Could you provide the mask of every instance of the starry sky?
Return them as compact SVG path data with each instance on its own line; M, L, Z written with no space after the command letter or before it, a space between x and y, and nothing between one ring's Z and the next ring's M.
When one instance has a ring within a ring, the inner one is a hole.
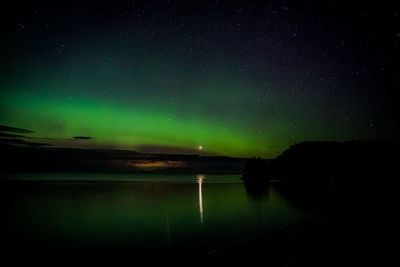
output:
M148 153L191 153L240 157L259 156L272 159L293 143L309 140L329 141L398 139L399 75L400 9L389 1L216 1L172 1L14 1L12 5L2 7L2 32L0 72L0 125L30 130L28 139L58 147L125 149Z

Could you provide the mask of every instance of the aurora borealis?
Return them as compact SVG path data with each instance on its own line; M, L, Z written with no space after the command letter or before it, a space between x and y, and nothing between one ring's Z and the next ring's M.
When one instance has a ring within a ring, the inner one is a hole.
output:
M394 26L400 15L391 7L331 4L323 6L311 2L304 4L270 2L262 4L250 1L216 1L211 4L195 4L190 1L166 1L161 3L139 2L95 3L88 1L57 3L40 1L36 4L20 2L6 8L5 26L6 30L1 46L0 107L0 124L34 131L28 138L62 147L109 148L133 150L141 152L193 153L245 157L258 156L272 158L291 144L306 140L343 141L347 140L394 139L398 137L397 119L399 78L396 57L400 40L400 34ZM73 139L78 136L88 139Z

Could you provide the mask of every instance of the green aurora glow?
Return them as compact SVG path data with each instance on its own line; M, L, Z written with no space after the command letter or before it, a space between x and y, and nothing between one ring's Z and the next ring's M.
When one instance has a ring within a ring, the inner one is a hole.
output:
M240 99L240 90L228 92L238 99L238 103L233 103L222 97L221 112L213 108L216 97L213 90L206 87L204 91L193 96L185 96L186 100L180 105L162 102L147 96L123 100L91 98L82 94L77 97L77 93L58 92L54 95L47 85L32 83L29 88L20 87L3 96L0 102L2 113L8 115L0 118L0 124L35 130L30 136L57 146L111 148L137 150L142 146L149 145L173 147L191 150L195 153L200 144L203 148L202 153L243 157L255 156L271 157L275 156L278 149L290 145L291 139L287 137L288 126L292 125L289 121L282 118L278 120L270 117L254 117L259 107L252 105L248 99ZM72 142L68 139L74 136L89 136L95 138L82 142ZM249 108L243 107L241 112L236 111L238 104ZM302 129L297 129L297 138L301 138ZM259 120L269 120L268 124Z
M181 69L179 64L173 64L171 60L159 60L152 63L150 59L137 57L135 62L142 67L130 67L130 61L125 59L115 63L110 63L111 59L120 57L113 55L104 56L100 51L95 51L92 56L75 55L71 54L71 58L82 58L81 62L69 63L63 62L46 66L42 61L40 69L27 68L30 72L3 84L3 95L0 101L0 124L34 130L32 136L43 142L62 147L101 148L110 148L134 150L149 152L140 148L147 146L171 147L170 152L185 150L191 153L222 155L241 157L261 156L271 158L295 142L306 140L342 140L351 139L355 125L345 125L343 121L344 106L328 106L316 96L299 95L295 98L287 98L283 85L267 85L262 87L252 84L249 74L236 75L242 71L237 70L232 74L225 70L210 68L206 72ZM81 142L76 142L69 140L74 136L89 136L94 138ZM322 104L327 116L321 118L321 113L313 113L313 109L320 108ZM201 144L203 151L196 150Z
M54 99L41 97L37 99L21 95L9 95L1 99L1 105L7 107L7 117L2 118L1 124L22 126L35 130L30 136L40 139L56 139L59 146L71 146L71 142L61 142L78 135L89 136L94 136L93 140L86 141L83 146L108 147L134 150L140 145L150 145L171 146L179 148L186 148L194 150L200 145L204 148L205 153L224 155L245 156L249 153L261 154L260 144L264 144L260 137L250 131L243 131L241 127L233 122L229 124L213 119L207 119L195 114L190 114L186 117L178 116L174 109L160 108L155 104L142 107L132 106L123 106L116 103L93 101L82 99L73 100L68 98Z
M383 93L378 90L386 76L373 72L376 64L369 65L364 62L364 54L354 53L353 46L359 49L359 39L332 40L325 32L330 32L332 25L327 22L317 27L314 22L300 16L301 12L293 12L287 17L289 11L278 7L275 11L264 6L259 10L248 7L249 15L236 11L244 9L229 5L199 8L177 9L173 7L130 4L112 8L94 5L89 8L79 3L72 5L68 2L60 6L47 7L27 6L24 14L8 17L6 37L1 45L0 110L0 125L34 130L25 141L42 142L61 147L96 148L112 148L151 152L148 147L171 153L180 152L246 157L257 156L273 158L292 144L306 140L341 141L359 139L396 138L398 133L393 108L398 106L390 83ZM371 71L361 78L360 69ZM75 136L92 137L74 141ZM363 53L368 54L370 50L364 47ZM384 68L390 75L390 68ZM295 33L287 31L296 29Z

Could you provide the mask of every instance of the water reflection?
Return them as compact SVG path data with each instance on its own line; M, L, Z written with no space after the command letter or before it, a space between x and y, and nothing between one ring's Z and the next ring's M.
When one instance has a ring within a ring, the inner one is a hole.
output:
M168 209L167 208L166 219L166 230L167 246L169 250L171 247L171 233L170 218Z
M129 255L136 255L170 253L188 254L206 253L211 250L288 225L308 216L308 211L294 205L278 190L273 187L243 186L239 176L229 175L150 175L134 174L122 176L118 174L102 174L101 177L91 174L62 174L56 175L40 177L29 177L32 182L11 184L0 186L0 199L6 207L2 221L4 226L0 231L2 238L6 233L8 243L18 239L30 248L59 248L69 252L71 248L84 251L90 248L118 251L124 250ZM42 182L38 181L51 178L58 182ZM72 182L64 182L69 178L73 178ZM206 193L203 196L203 186ZM252 200L263 199L257 202Z
M257 202L258 202L268 197L269 190L270 188L270 184L266 182L265 183L261 182L256 182L258 183L244 183L247 195L248 196L250 200Z
M198 187L199 195L199 205L200 223L201 227L203 227L204 223L204 217L203 202L202 191L202 187L203 181L205 177L205 176L200 174L198 175L197 176L197 181L199 188Z

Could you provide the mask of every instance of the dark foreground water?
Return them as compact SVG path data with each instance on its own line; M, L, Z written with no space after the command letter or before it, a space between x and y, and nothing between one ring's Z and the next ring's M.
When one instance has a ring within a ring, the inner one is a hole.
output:
M321 208L293 201L273 185L268 189L248 190L241 181L239 175L198 175L134 174L34 174L7 176L2 186L3 241L8 243L7 247L10 251L50 249L65 251L123 251L133 256L148 254L193 255L205 255L214 250L222 248L272 232L320 213Z

